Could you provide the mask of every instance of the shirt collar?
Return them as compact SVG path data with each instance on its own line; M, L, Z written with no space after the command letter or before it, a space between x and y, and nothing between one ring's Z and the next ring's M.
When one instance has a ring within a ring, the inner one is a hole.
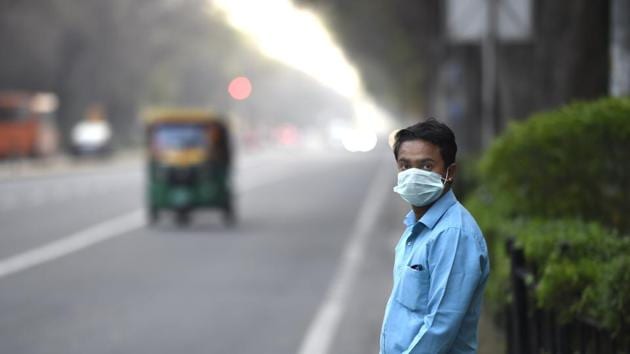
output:
M424 224L427 228L432 229L439 220L443 215L451 206L457 202L457 200L452 190L451 189L438 199L425 213L418 222ZM416 223L415 220L415 214L412 209L405 217L404 223L407 227L411 226Z
M415 214L412 209L411 211L408 212L403 221L403 222L406 227L412 226L416 222L415 219Z

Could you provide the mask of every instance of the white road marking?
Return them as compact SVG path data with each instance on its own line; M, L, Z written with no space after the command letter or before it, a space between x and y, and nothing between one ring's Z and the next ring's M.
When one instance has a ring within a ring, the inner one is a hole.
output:
M131 212L88 228L84 230L37 248L25 252L0 261L0 278L46 263L105 241L111 239L122 236L146 225L144 209L138 209ZM297 173L283 173L275 175L269 175L264 178L255 179L238 190L239 193L299 175L299 171L289 171ZM85 193L90 186L82 183L74 192Z
M345 305L348 301L349 291L353 285L360 265L363 260L367 242L386 197L390 190L390 169L381 166L370 186L369 193L364 201L358 217L355 222L353 232L347 241L342 258L330 287L323 302L320 306L300 346L298 354L327 354L343 315Z
M46 245L0 261L0 278L62 257L88 247L115 237L123 235L141 227L145 224L143 209L139 209L132 212L93 226L87 229Z

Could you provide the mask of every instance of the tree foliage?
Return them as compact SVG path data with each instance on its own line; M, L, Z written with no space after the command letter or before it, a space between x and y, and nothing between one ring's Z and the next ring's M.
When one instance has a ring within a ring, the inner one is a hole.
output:
M192 56L193 50L208 53L203 47L210 47L207 34L222 28L222 35L229 35L225 29L210 21L203 10L204 1L194 0L136 0L132 1L118 0L103 1L89 0L29 0L9 2L4 0L0 21L2 42L6 50L0 61L0 85L5 89L49 90L59 94L61 101L60 122L64 131L82 117L86 107L92 103L97 102L105 105L114 126L126 126L128 120L134 117L139 102L149 99L147 89L153 77L166 68L174 68L183 58ZM166 82L178 82L176 71L170 70ZM217 61L209 60L208 65L219 65ZM223 43L212 43L216 47Z
M446 32L447 0L377 0L357 2L342 0L296 0L317 8L324 13L344 47L359 67L372 93L404 116L436 116L449 122L456 132L462 147L472 150L479 150L480 141L481 91L481 45L473 43L457 43L450 40ZM523 119L537 111L554 108L576 99L594 99L607 93L609 69L609 1L571 0L532 0L533 14L532 19L533 33L530 39L518 42L500 42L497 47L497 131L505 128L507 120ZM473 13L463 17L462 21L476 17Z
M139 137L137 118L142 105L181 105L210 106L218 111L246 115L253 121L271 124L278 120L305 121L316 118L323 108L338 112L345 109L344 101L301 74L261 56L253 46L225 24L219 14L212 11L207 0L0 0L0 41L3 47L0 59L0 89L43 90L58 93L61 103L58 120L67 139L72 126L83 117L86 109L92 103L103 104L120 143ZM229 81L238 75L248 75L256 88L248 104L233 103L225 91Z
M508 198L513 213L552 218L568 216L596 221L630 233L630 220L626 217L630 212L630 201L626 196L630 195L630 169L627 164L627 153L630 149L630 100L604 99L594 102L572 104L552 112L537 114L522 124L514 124L501 136L487 153L481 165L481 173L494 181L488 186L498 198Z

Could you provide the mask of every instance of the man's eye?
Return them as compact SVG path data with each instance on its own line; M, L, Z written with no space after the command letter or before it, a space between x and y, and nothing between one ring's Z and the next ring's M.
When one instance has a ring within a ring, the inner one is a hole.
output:
M433 165L431 164L424 164L422 167L422 169L430 171L433 169Z

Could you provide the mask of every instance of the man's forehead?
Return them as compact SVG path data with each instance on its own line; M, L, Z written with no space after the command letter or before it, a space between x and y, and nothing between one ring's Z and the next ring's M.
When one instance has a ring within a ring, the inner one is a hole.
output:
M418 139L414 140L410 140L402 142L399 149L398 156L399 159L404 158L423 159L430 158L436 160L436 161L441 160L440 150L438 146L430 142L423 140Z

